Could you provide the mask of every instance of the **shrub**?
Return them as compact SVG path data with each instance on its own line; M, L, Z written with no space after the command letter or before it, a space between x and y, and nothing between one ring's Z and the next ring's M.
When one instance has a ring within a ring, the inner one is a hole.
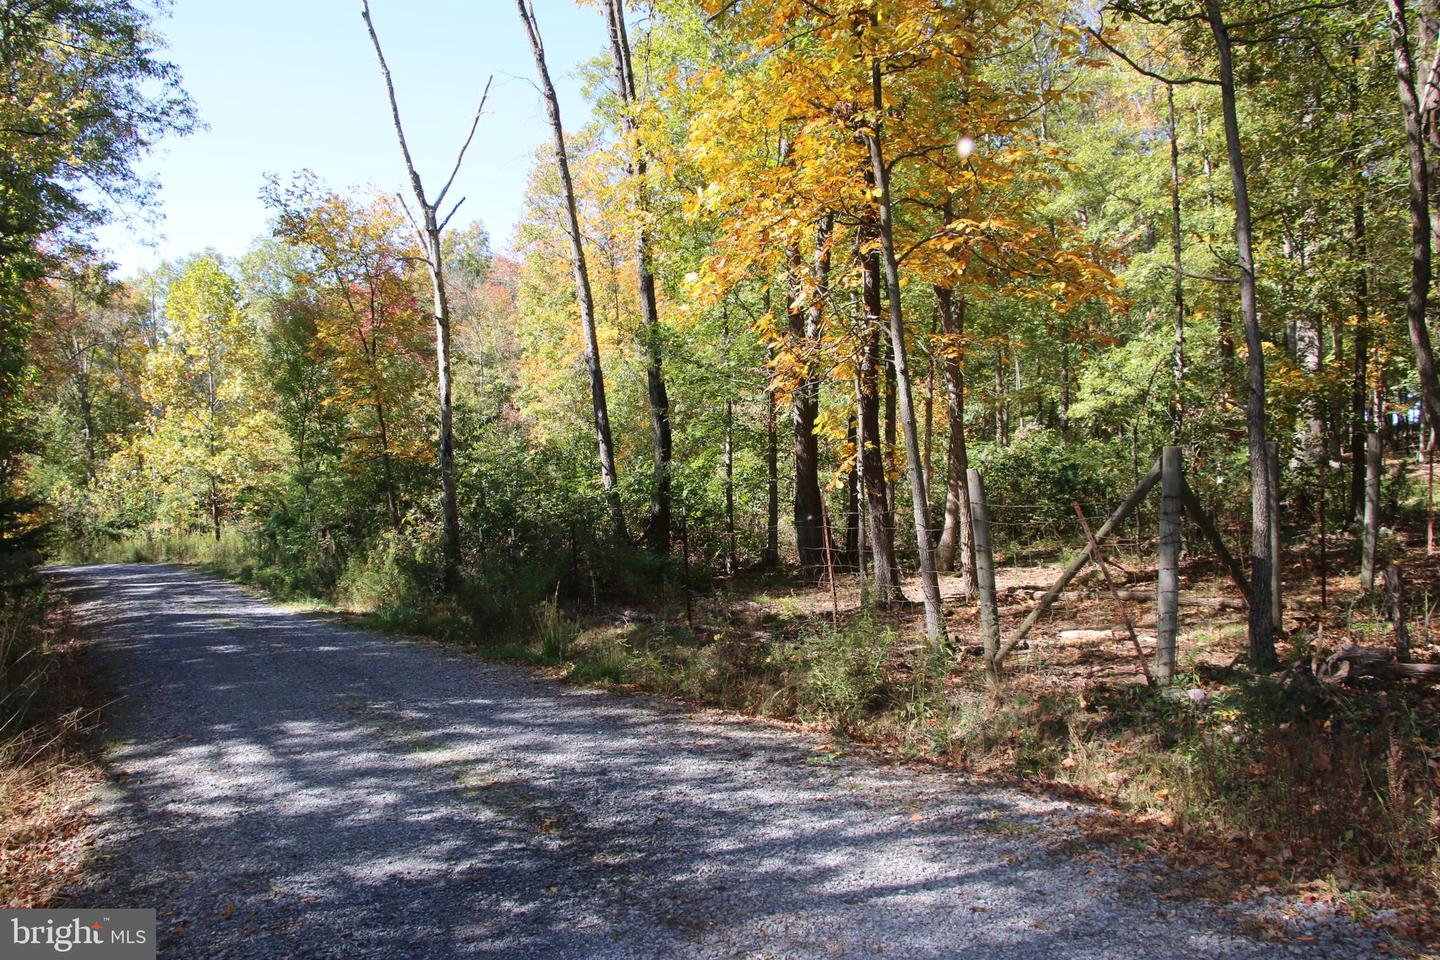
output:
M865 615L838 628L822 627L803 635L800 643L804 668L798 691L800 715L831 723L837 729L850 732L860 729L869 711L885 704L891 691L887 679L887 667L896 643L896 634L892 628L880 628L872 616Z
M22 580L0 581L0 735L11 736L28 724L32 704L43 685L43 635L41 627L48 605L47 595L42 582L28 576Z
M438 599L443 583L443 559L439 545L431 538L411 529L378 534L366 549L350 558L336 585L336 600L349 609L377 613L395 612L406 608L417 610L432 606Z

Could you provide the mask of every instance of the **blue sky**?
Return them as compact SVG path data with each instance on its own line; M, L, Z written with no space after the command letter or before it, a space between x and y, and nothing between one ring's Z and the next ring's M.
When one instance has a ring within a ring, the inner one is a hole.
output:
M265 173L289 174L308 167L330 186L402 189L406 183L380 76L356 0L177 0L159 28L208 129L184 139L166 141L143 167L161 183L158 226L120 220L101 229L100 240L124 275L209 246L235 256L266 230L267 212L257 196ZM371 0L372 13L395 79L412 151L430 190L442 184L470 122L487 75L495 74L489 103L451 197L467 197L454 223L482 220L498 250L509 243L535 147L550 137L543 106L534 82L534 64L513 0ZM573 74L578 64L603 50L606 37L601 12L568 0L536 0L537 14L567 128L578 128L589 117Z

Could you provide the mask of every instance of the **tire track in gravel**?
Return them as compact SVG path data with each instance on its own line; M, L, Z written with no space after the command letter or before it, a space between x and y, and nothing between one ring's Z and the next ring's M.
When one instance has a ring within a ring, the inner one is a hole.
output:
M568 687L430 643L382 637L277 607L215 579L161 565L54 567L48 572L96 635L95 657L119 699L109 712L114 780L98 800L95 877L72 903L159 909L163 958L798 957L1150 958L1359 957L1377 955L1380 940L1356 926L1317 917L1306 930L1313 941L1276 946L1245 937L1234 918L1210 905L1163 901L1151 891L1149 867L1123 866L1080 840L1070 818L1084 809L960 778L826 758L819 741L773 725L745 723L652 700Z

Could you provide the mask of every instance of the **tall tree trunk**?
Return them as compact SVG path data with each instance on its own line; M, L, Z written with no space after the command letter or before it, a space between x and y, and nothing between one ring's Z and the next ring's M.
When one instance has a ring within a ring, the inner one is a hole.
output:
M765 455L767 478L766 544L762 557L762 567L772 571L780 566L779 541L778 433L776 392L773 383L767 383L766 392L767 415L766 420L767 442ZM772 302L770 287L767 280L763 302L763 312L769 314ZM775 356L773 346L769 352L772 363Z
M904 434L925 617L927 640L933 644L948 641L933 552L930 541L931 529L928 492L925 488L916 416L908 366L898 261L894 240L893 213L889 188L889 171L884 158L882 134L884 108L880 63L871 61L872 106L875 112L872 125L865 133L873 174L879 193L877 198L882 258L888 297L889 325L901 425Z
M893 530L896 526L895 483L891 480L897 473L897 417L895 371L891 356L891 348L888 339L882 338L880 345L879 369L883 375L884 389L883 397L884 429L882 450L888 522ZM879 285L879 274L877 269L877 290L884 291ZM877 310L877 318L881 315Z
M1009 350L1011 368L1013 376L1013 387L1016 398L1015 408L1016 412L1014 420L1016 430L1023 434L1026 428L1024 400L1024 389L1022 379L1021 353L1013 348Z
M855 565L859 564L860 488L860 478L859 459L858 455L852 459L851 468L847 477L843 551L842 555L846 565ZM855 415L852 411L847 426L847 443L858 452Z
M820 338L825 292L830 264L829 242L832 220L827 214L817 226L812 280L816 287L813 301L805 306L805 287L800 275L803 266L798 248L792 246L787 252L788 286L788 316L792 347L804 371L804 379L792 392L792 419L794 430L795 485L794 522L798 554L802 575L819 578L826 571L826 531L819 477L819 447L816 427L819 411L819 380L814 370L816 352Z
M629 171L636 182L635 190L637 284L642 316L642 338L645 348L647 379L647 395L650 411L654 473L650 516L645 533L648 547L657 554L668 554L671 525L671 495L673 447L668 393L663 373L663 350L650 245L649 222L650 214L646 182L648 163L639 135L637 111L638 102L624 10L624 0L606 0L605 8L616 82L622 103L622 123L633 150Z
M968 481L968 451L965 434L963 338L965 302L963 298L957 303L950 288L936 286L935 291L946 342L943 357L949 437L947 465L947 487L943 528L937 550L939 568L945 570L955 570L957 551L960 557L963 596L969 598L976 590L971 508Z
M437 391L439 411L438 463L441 483L447 585L454 585L460 557L461 541L454 462L453 413L451 390L451 340L449 308L445 284L441 234L460 203L442 218L439 212L473 138L491 86L488 79L468 135L459 152L449 179L432 202L427 195L408 146L391 75L372 21L367 0L362 0L362 13L383 76L395 131L421 217L419 222L412 221L421 243L431 280L433 316L436 340Z
M878 253L872 250L862 254L863 291L860 346L856 378L857 413L857 442L860 453L861 481L864 503L867 539L871 550L876 591L875 600L878 607L885 608L902 599L901 579L895 547L894 525L887 500L884 458L881 446L880 428L879 367L880 310Z
M1171 234L1174 313L1174 357L1173 361L1174 397L1172 408L1173 423L1172 440L1178 445L1181 441L1185 412L1183 389L1185 369L1185 308L1182 255L1183 251L1181 209L1179 150L1173 85L1166 84L1170 162Z
M1234 190L1236 243L1240 270L1240 303L1248 356L1247 434L1251 478L1252 560L1249 617L1249 660L1256 670L1270 670L1275 664L1274 634L1277 626L1272 620L1271 571L1278 558L1274 555L1271 527L1279 519L1271 515L1271 488L1277 479L1270 474L1266 442L1266 392L1264 362L1256 296L1256 275L1252 244L1253 234L1247 176L1238 122L1231 42L1218 0L1205 0L1205 8L1217 48L1228 161Z
M585 347L585 358L588 369L602 484L614 534L621 542L628 542L628 537L617 487L617 474L605 386L596 330L595 312L579 220L576 196L569 166L558 100L546 63L543 44L533 12L525 0L517 0L517 6L527 33L539 76L552 132L557 166L565 201L567 228L571 243L573 270Z
M933 491L933 470L934 396L935 391L934 362L933 352L927 347L926 358L923 440L923 462L924 484L927 491Z
M424 215L424 229L428 242L434 324L436 337L437 391L439 407L439 446L438 457L442 491L442 509L447 565L447 579L453 579L459 558L461 538L458 509L458 499L455 475L452 391L451 378L451 329L448 303L444 280L441 244L441 228L433 208L426 208Z
M734 575L737 570L734 481L734 400L727 392L724 408L723 435L723 456L725 516L725 568L727 575ZM722 304L722 326L724 370L728 378L730 371L731 335L728 317L728 304Z
M1357 324L1353 347L1350 411L1350 435L1351 469L1348 515L1355 521L1363 520L1363 510L1365 475L1365 448L1368 429L1366 411L1368 387L1369 311L1368 254L1364 201L1357 200L1354 206L1354 235L1359 263L1355 279L1355 304Z
M1440 383L1437 379L1434 357L1426 320L1426 313L1431 275L1431 227L1429 214L1428 173L1422 126L1422 109L1417 93L1415 75L1411 54L1405 0L1387 0L1388 20L1395 60L1395 69L1404 122L1409 173L1408 181L1412 255L1411 286L1407 302L1406 315L1412 347L1415 353L1424 410L1432 425L1440 425Z
M996 445L1003 447L1010 445L1010 424L1008 390L1005 375L1006 352L1004 345L997 345L996 349L994 375L995 389L995 407L994 416Z
M734 482L734 448L733 427L734 421L733 400L727 397L724 410L723 464L724 474L725 532L725 573L732 576L736 571L737 563Z

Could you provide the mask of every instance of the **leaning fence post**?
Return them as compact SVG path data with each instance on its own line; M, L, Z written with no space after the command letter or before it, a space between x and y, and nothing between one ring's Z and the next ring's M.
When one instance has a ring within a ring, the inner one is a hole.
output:
M1179 565L1182 543L1183 494L1184 484L1182 449L1178 446L1168 445L1163 448L1162 459L1157 576L1157 639L1154 674L1157 685L1167 685L1173 680L1176 656L1179 596Z
M1375 584L1380 501L1380 474L1381 460L1380 437L1378 432L1372 431L1367 435L1366 452L1366 482L1360 578L1363 588L1368 592L1373 591Z
M972 538L974 548L982 647L985 665L987 681L993 685L999 681L999 663L1000 629L991 530L983 481L978 469L967 470L967 484L971 502Z
M1001 662L1030 632L1071 581L1080 571L1091 557L1088 544L1073 556L1063 571L1040 599L1035 607L1008 640L1002 644L998 657ZM1151 489L1160 479L1161 463L1157 460L1135 488L1095 534L1096 541L1101 544L1138 506Z

